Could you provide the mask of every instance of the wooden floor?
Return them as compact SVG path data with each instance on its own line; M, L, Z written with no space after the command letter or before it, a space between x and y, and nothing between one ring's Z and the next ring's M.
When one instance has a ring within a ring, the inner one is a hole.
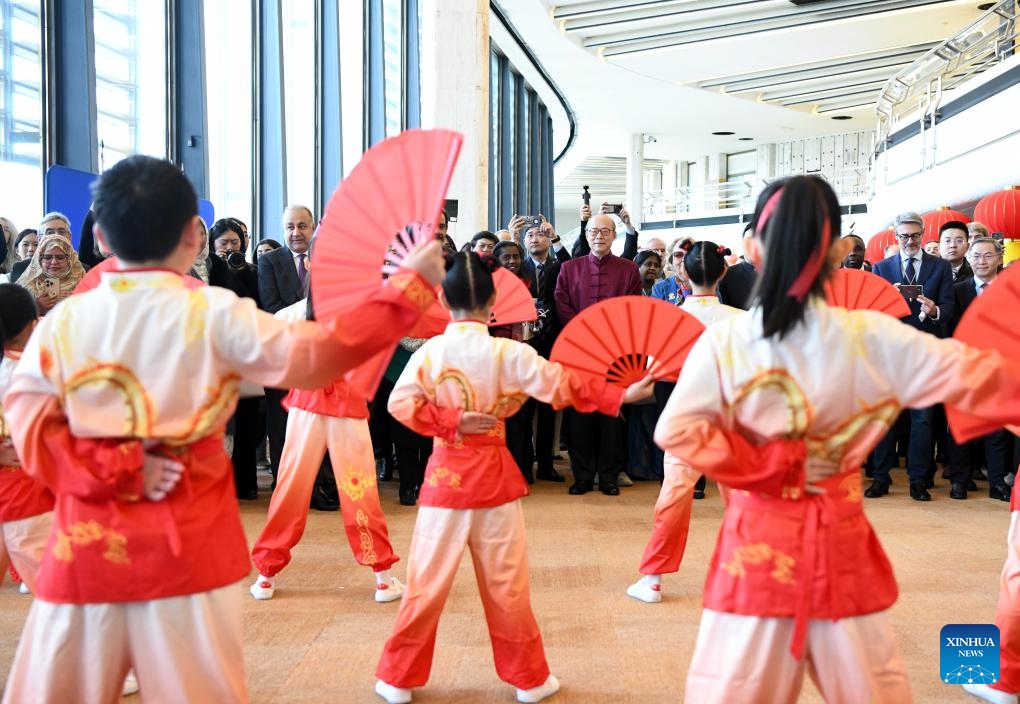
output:
M700 613L700 593L723 507L713 486L707 499L695 503L692 531L681 573L664 577L664 602L652 606L629 599L623 591L637 576L637 565L649 533L658 485L643 482L613 498L595 492L582 497L567 496L565 486L540 482L524 501L529 540L533 601L553 671L562 683L562 691L549 701L561 704L680 702ZM247 679L252 702L280 704L295 702L378 703L372 691L376 661L395 620L398 604L375 604L371 570L356 565L344 540L339 514L312 511L306 533L288 569L279 576L274 600L256 603L244 592ZM918 703L975 701L939 681L939 631L946 623L983 623L992 621L1009 517L1008 505L974 493L969 501L949 501L946 481L941 481L930 504L919 504L906 497L905 477L899 472L891 496L865 504L896 569L902 595L891 614ZM431 681L414 693L414 702L514 702L513 690L496 677L470 561L463 562L441 623ZM30 601L8 583L0 587L0 669L6 676ZM397 554L406 554L417 509L398 506L395 481L379 485ZM240 507L250 541L261 527L268 504L268 493L258 500ZM800 701L822 701L808 682ZM402 561L393 568L397 577L405 574Z

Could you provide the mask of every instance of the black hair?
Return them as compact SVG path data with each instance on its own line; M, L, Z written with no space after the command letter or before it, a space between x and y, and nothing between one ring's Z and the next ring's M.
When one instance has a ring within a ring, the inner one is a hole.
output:
M638 252L634 258L634 264L639 267L643 265L649 258L653 257L658 258L660 269L662 265L662 258L659 253L653 250L643 250Z
M34 235L38 237L38 230L31 228L27 228L21 231L20 231L14 243L14 248L17 249L17 248L25 238L31 235Z
M209 240L210 248L214 248L215 240L222 236L227 232L232 232L236 234L241 242L242 250L245 249L246 239L242 228L239 222L233 218L222 218L215 221L209 229Z
M691 246L683 260L684 267L692 284L700 286L711 286L719 281L726 272L726 262L725 257L733 253L727 248L710 241L698 241Z
M504 241L500 241L494 249L492 254L497 260L503 250L513 247L517 249L522 259L524 255L524 250L517 242L509 240Z
M38 318L38 311L34 297L28 289L16 284L4 283L0 285L0 343L0 359L3 355L2 347L9 343L24 331L26 327Z
M969 230L967 224L961 221L954 220L944 223L939 229L939 240L944 232L951 229L960 230L969 235Z
M274 239L270 238L265 238L256 243L256 249L261 246L265 244L270 245L273 250L278 249L282 247L281 243Z
M751 225L763 248L763 263L751 296L763 309L763 336L770 337L777 335L781 338L803 319L808 297L823 294L823 285L829 274L828 259L823 259L822 265L807 290L807 294L802 301L790 293L791 288L811 259L820 255L827 258L828 251L818 253L825 226L829 227L831 241L840 236L841 218L838 199L827 182L817 177L801 175L782 179L770 183L759 196ZM762 218L763 208L782 189L768 218Z
M442 283L443 292L451 309L474 310L487 303L495 291L492 273L501 266L495 257L481 258L476 252L469 251L457 253L446 258L446 274Z
M121 260L133 263L162 260L170 255L180 242L183 229L198 213L198 200L193 187L180 169L166 161L142 155L135 155L122 160L106 171L92 184L93 208L97 220L111 249Z
M860 241L863 246L865 243L862 237L859 236L855 234L850 234L843 236L842 240L843 239L854 239Z
M484 230L476 233L470 241L470 247L474 248L478 241L485 239L498 244L500 239L492 232Z

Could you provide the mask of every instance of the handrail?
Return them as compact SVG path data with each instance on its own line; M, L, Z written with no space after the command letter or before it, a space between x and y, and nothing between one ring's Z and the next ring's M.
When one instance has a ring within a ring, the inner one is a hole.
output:
M943 96L970 78L1013 55L1017 48L1018 35L1016 22L1018 15L1016 0L1000 0L975 21L925 54L890 78L885 85L877 101L877 124L874 153L875 157L887 147L889 137L897 127L915 119L920 120L922 129L932 129L937 121ZM922 151L922 170L928 167L928 156Z

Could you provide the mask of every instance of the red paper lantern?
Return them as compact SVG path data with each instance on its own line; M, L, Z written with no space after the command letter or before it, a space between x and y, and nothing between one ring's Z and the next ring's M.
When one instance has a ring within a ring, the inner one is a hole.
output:
M990 232L1001 232L1006 239L1020 239L1020 186L1010 186L1004 190L988 195L979 201L974 212L976 220L983 223L988 227Z
M865 259L873 265L885 258L885 251L888 246L898 243L895 232L894 227L890 227L872 236L866 244Z
M924 234L922 240L922 246L926 243L939 240L939 229L946 223L952 221L960 221L967 224L971 223L971 219L961 212L952 209L947 206L943 206L935 210L925 214L922 217L924 229Z

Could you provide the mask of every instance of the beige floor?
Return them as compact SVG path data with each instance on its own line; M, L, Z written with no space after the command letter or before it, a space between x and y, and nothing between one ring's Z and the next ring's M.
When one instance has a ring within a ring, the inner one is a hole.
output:
M564 688L552 701L560 704L641 703L682 700L684 678L694 642L700 607L700 592L722 508L713 487L707 500L696 503L690 541L682 572L664 579L664 603L648 606L625 597L624 589L636 576L636 566L648 534L657 485L641 483L614 498L595 493L582 497L567 496L564 485L539 484L526 501L534 605L552 665ZM374 666L394 621L397 604L374 604L372 574L355 564L343 539L339 514L312 512L304 539L279 581L276 599L256 603L245 595L246 661L253 703L330 702L338 704L380 702L372 693ZM918 703L974 701L938 679L939 631L946 624L991 621L1008 522L1008 505L976 495L966 502L948 500L944 480L929 505L908 500L901 472L890 496L866 505L896 569L902 593L892 615ZM512 689L496 678L470 562L463 562L441 624L433 673L428 686L415 692L415 702L514 702ZM30 601L6 582L0 589L0 671L7 672ZM383 501L397 553L406 554L416 509L397 505L395 483L382 484ZM265 494L259 501L243 504L242 513L250 540L261 527L269 500ZM801 699L805 702L821 701L809 683ZM403 563L396 564L395 574L403 576Z

